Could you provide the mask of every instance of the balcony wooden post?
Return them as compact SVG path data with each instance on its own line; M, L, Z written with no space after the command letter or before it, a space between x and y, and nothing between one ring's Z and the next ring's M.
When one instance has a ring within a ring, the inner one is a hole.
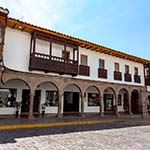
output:
M31 54L33 49L32 48L33 38L33 34L31 34L30 47L30 54Z
M49 49L50 47L49 52L50 57L51 59L52 51L52 41L50 41L50 45Z
M35 53L36 43L36 39L34 35L33 40L33 53Z
M77 45L77 65L78 67L77 74L79 74L79 47Z
M75 53L76 49L73 48L73 61L75 61Z
M77 60L79 66L79 47L77 47Z

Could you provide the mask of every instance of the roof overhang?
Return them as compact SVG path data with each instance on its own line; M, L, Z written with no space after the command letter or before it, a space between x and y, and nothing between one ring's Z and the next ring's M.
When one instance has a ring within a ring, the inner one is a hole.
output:
M83 48L89 49L94 51L110 55L124 59L132 61L139 63L145 64L149 64L150 62L150 60L148 60L135 56L124 53L117 50L111 49L94 43L84 40L67 35L54 31L44 28L27 23L13 18L8 18L7 22L7 26L11 28L16 29L27 32L31 33L35 31L39 31L40 32L45 33L56 36L60 38L63 38L70 41L74 42L79 46Z

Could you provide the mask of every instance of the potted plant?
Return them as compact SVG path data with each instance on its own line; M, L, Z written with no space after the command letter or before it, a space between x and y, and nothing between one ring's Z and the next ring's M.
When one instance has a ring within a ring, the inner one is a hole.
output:
M21 102L17 102L15 103L16 111L16 118L19 118L19 113L20 115L19 111L20 113L21 105L22 105Z
M44 102L42 105L41 103L42 113L42 117L44 117L45 113L46 105Z

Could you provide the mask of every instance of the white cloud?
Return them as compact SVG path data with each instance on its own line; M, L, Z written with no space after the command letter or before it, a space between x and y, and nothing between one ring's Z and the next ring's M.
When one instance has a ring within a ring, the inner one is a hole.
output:
M58 27L58 24L66 24L66 22L70 20L70 19L73 15L78 13L81 10L85 0L43 0L39 1L35 0L0 0L0 5L9 9L10 13L9 16L12 17L17 18L24 21L37 25L44 27L51 28L55 28L56 24Z

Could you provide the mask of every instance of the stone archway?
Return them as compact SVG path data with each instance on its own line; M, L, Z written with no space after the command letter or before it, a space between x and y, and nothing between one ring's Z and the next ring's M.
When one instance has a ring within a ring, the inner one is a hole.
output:
M80 87L78 85L74 84L68 84L67 86L66 84L66 88L65 86L63 93L64 91L63 98L63 113L66 114L80 114L78 113L82 110L80 110L81 100L80 101L82 93Z
M27 116L29 112L30 96L30 88L29 84L25 81L21 79L15 78L14 79L10 79L5 82L3 86L2 84L0 91L1 90L0 94L1 96L1 100L3 101L3 105L5 103L5 107L1 106L6 109L5 110L4 113L6 114L10 114L10 115L15 113L18 109L22 116ZM28 95L25 95L25 91L27 90L29 91ZM5 99L5 102L4 101Z
M139 108L140 110L139 98L139 94L138 90L133 90L131 94L131 110L133 114L136 114L140 112L140 111Z
M104 108L104 113L110 113L108 112L112 113L113 111L113 114L116 109L115 108L116 102L115 104L116 95L115 90L111 87L109 87L105 89L103 93Z
M118 97L118 111L120 112L129 113L129 94L127 90L128 89L123 88L121 89L120 89Z
M58 108L59 92L58 88L53 82L45 81L43 82L38 84L35 90L34 100L33 107L33 112L34 114L38 113L39 114L42 110L43 109L45 108L45 113L48 114L56 114L58 112Z
M100 101L100 95L101 97L99 89L94 85L90 85L90 87L89 85L85 91L84 96L85 96L84 109L86 113L92 113L90 112L95 113L99 113Z

